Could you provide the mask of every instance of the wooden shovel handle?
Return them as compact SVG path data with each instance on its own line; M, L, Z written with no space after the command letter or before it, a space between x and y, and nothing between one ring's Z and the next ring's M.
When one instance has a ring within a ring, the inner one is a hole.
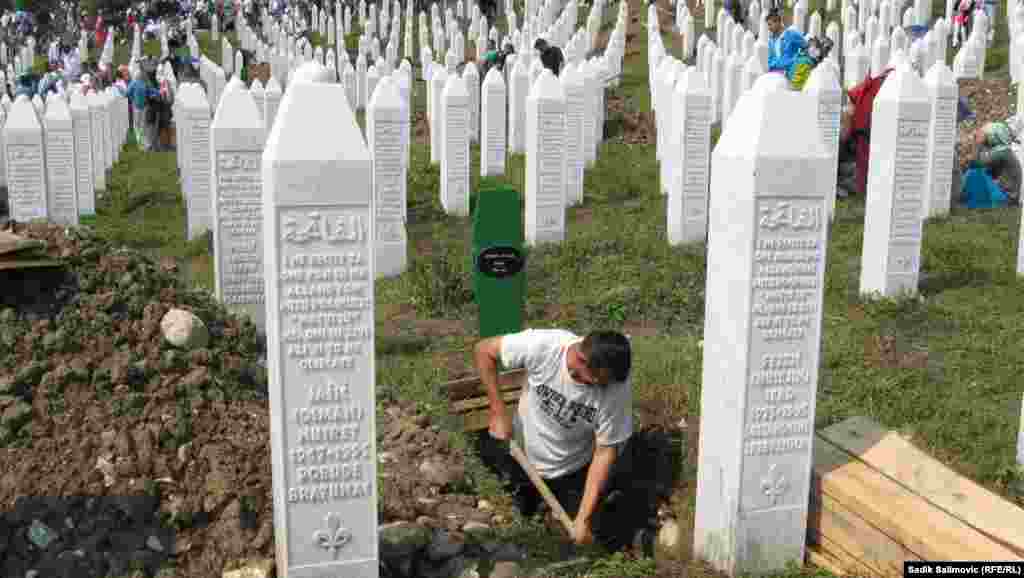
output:
M540 493L557 518L562 524L571 538L573 536L574 524L547 485L530 463L516 441L512 440L510 444L510 450L511 454L524 470L535 487Z

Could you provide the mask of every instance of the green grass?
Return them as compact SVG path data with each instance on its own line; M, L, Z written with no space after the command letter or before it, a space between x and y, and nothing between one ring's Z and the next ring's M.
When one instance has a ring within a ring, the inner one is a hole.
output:
M822 334L823 338L816 426L820 428L859 414L911 435L914 443L985 487L1019 503L1022 498L1008 489L1020 476L1013 467L1020 398L1019 376L1024 369L1024 285L1015 275L1020 209L974 210L955 209L948 218L927 221L923 234L921 298L865 302L857 296L864 213L863 198L841 200L829 240ZM596 327L624 328L643 323L657 328L657 336L634 336L636 402L661 406L668 415L695 423L699 418L706 259L703 245L670 247L666 240L665 197L660 193L653 145L624 145L617 139L619 119L609 116L611 139L603 145L596 165L586 173L584 206L569 209L566 242L529 251L527 264L526 327L562 327L581 333ZM462 322L467 330L456 336L428 338L411 329L397 334L378 331L376 380L381 408L396 399L416 399L421 410L454 433L453 444L468 446L457 419L449 415L437 385L454 377L438 358L453 353L470 369L477 315L470 288L469 219L446 217L439 203L439 167L430 164L427 145L413 144L408 181L410 261L406 274L376 282L377 318L381 329L396 306L412 303L420 318ZM107 197L100 201L96 226L103 234L124 243L188 261L195 283L212 288L211 260L204 244L184 241L184 210L172 153L141 153L128 146L112 177ZM640 51L627 55L620 87L614 91L629 111L648 111L645 10L634 4L631 15L642 21L629 45ZM519 520L494 535L526 544L534 565L556 558L553 537L530 521ZM593 553L587 571L593 576L650 576L652 563ZM471 456L468 468L476 492L497 502L505 500L495 479ZM510 155L506 177L498 179L523 192L524 157ZM692 518L694 495L684 488L675 511L683 527ZM1004 15L1000 15L996 43L989 53L989 72L1006 44ZM893 338L896 352L892 360L879 360L876 344L878 338ZM697 464L677 463L686 487L693 488ZM471 170L474 191L479 183L479 150L473 146ZM414 105L420 112L425 108L424 84L416 81ZM779 577L827 576L813 569L793 569ZM199 32L200 46L216 62L220 55ZM687 562L691 575L711 575L694 562ZM684 539L677 557L688 561L689 539ZM665 46L678 54L678 45L666 30ZM346 46L354 49L358 32L345 37Z

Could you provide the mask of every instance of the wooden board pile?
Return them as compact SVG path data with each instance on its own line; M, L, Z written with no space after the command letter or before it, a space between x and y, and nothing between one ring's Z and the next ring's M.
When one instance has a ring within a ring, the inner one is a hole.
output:
M974 561L1024 560L1024 510L954 472L907 441L901 436L864 417L853 417L818 432L814 441L814 466L808 530L808 560L841 576L903 577L903 562L921 560Z
M9 270L59 266L60 262L49 257L46 253L47 245L45 241L26 238L7 231L0 231L0 271Z

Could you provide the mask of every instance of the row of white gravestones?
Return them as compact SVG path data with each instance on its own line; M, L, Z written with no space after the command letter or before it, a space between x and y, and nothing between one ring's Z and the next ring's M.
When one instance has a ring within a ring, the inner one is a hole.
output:
M271 419L275 541L279 573L286 578L311 578L331 571L355 578L377 578L378 558L375 421L374 296L375 269L373 243L376 236L372 159L350 107L337 105L347 97L340 84L313 83L302 78L289 86L262 156L262 203ZM339 458L327 471L309 456L318 447ZM335 425L325 427L318 423L325 411L335 417Z
M76 87L62 95L50 94L42 115L27 97L18 97L6 115L1 142L5 179L9 194L10 216L16 220L47 219L55 223L74 225L79 222L79 215L95 215L95 194L97 190L105 190L107 173L119 157L127 131L125 99L111 92L82 95Z

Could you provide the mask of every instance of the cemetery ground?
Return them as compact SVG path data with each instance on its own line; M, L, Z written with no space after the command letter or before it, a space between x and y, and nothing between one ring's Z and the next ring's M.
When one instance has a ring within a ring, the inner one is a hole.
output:
M124 151L92 227L70 230L47 226L18 226L14 232L48 240L50 255L65 259L67 273L9 274L3 285L23 288L18 294L0 293L0 506L9 512L18 496L149 495L156 519L140 516L135 528L173 527L173 541L156 531L158 550L144 531L110 576L127 575L133 558L170 576L220 577L222 570L273 559L271 479L265 354L251 324L232 318L212 297L212 260L205 240L188 242L173 153L143 153L130 146ZM584 206L569 209L566 243L529 251L525 327L564 327L582 334L596 327L616 327L633 336L638 492L629 511L643 519L661 509L680 522L678 546L658 551L657 560L587 548L572 553L557 525L520 518L497 482L473 454L474 434L464 433L438 385L474 373L471 354L477 331L471 283L470 221L446 216L440 206L438 167L431 167L424 135L412 147L409 187L410 269L401 277L377 281L377 421L381 523L431 516L441 528L479 521L491 529L465 533L465 540L489 551L514 543L526 556L520 567L559 576L718 576L689 556L696 480L705 277L704 246L669 247L665 235L665 198L659 191L647 81L645 9L634 0L621 85L609 95L608 138L586 180ZM1014 467L1024 332L1024 295L1015 272L1021 209L959 210L925 224L919 297L866 302L857 295L865 200L841 199L829 238L817 428L862 414L904 434L915 444L961 473L1010 500L1024 503L1024 473ZM999 58L991 58L986 81L960 83L982 122L1006 116L1014 99ZM173 306L192 310L208 326L209 344L182 351L163 341L159 320ZM64 536L63 513L79 524L89 512L83 500L46 523ZM523 158L515 156L504 180L523 193ZM30 548L0 523L0 548ZM789 577L829 574L808 567L784 573ZM423 116L423 83L417 82L416 116ZM477 189L479 154L474 149L472 181ZM550 564L567 558L580 563L553 569ZM996 37L1005 44L1004 13ZM216 45L206 53L219 62Z

